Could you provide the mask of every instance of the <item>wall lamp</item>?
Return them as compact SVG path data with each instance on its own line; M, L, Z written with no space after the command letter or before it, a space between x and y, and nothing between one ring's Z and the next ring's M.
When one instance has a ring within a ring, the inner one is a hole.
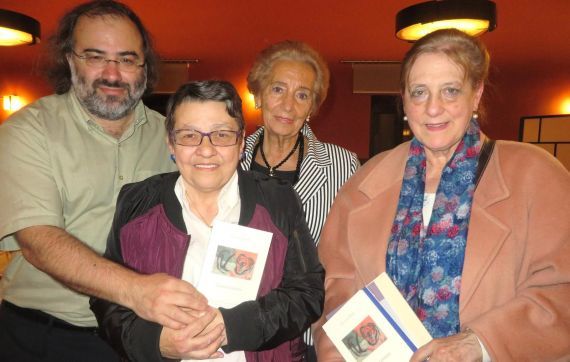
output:
M23 103L21 97L20 97L16 95L6 95L4 96L3 97L3 109L11 113L12 112L16 111L22 107Z
M23 45L25 44L32 45L40 42L40 23L35 19L20 13L2 9L0 9L0 46L6 46Z
M396 16L396 37L405 41L413 42L430 33L439 29L454 28L461 30L472 36L478 36L488 31L490 32L496 28L496 6L494 2L489 0L435 0L421 3L408 7L398 12Z

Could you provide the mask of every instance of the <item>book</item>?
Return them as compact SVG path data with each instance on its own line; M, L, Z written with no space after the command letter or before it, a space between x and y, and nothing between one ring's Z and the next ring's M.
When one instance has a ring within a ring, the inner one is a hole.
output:
M327 322L323 325L323 329L346 361L407 361L419 347L429 342L432 338L386 273L382 273L364 288L360 290L344 304L327 316Z
M205 259L197 289L208 299L209 305L216 307L231 308L243 302L256 299L273 234L268 232L239 225L219 221L215 221L212 230Z

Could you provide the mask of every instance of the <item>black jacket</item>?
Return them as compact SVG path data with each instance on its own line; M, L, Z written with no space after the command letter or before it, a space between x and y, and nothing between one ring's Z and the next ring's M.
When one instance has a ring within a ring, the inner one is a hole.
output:
M255 301L244 302L231 309L220 309L224 319L228 342L223 351L245 350L247 360L272 361L301 359L305 348L299 336L322 314L324 295L324 271L317 257L313 241L304 220L304 216L297 196L289 184L257 173L238 171L241 207L239 224L274 233L258 296ZM182 216L182 210L174 192L174 185L180 174L176 172L154 176L144 181L124 186L120 193L112 229L109 237L105 257L145 274L162 272L181 278L187 248L192 233L187 233ZM102 337L127 359L139 361L154 361L161 360L159 345L161 326L138 317L132 310L104 300L91 298L91 307L100 324Z

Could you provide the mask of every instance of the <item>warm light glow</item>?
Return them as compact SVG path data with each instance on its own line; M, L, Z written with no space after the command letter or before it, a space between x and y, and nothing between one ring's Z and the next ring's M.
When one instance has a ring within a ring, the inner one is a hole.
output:
M28 44L33 42L33 38L31 34L24 32L4 27L0 27L0 46L8 46L21 45Z
M7 95L3 96L3 109L9 112L13 112L19 110L23 105L22 99L18 96L14 95Z
M463 31L472 36L479 36L488 30L489 24L489 20L469 19L453 19L449 20L445 20L422 24L420 23L412 25L401 30L396 34L398 38L410 41L415 41L432 32L441 29L455 28Z
M255 99L254 95L248 92L246 98L247 107L250 109L255 109Z
M570 114L570 97L568 97L563 100L560 107L560 113L563 114Z

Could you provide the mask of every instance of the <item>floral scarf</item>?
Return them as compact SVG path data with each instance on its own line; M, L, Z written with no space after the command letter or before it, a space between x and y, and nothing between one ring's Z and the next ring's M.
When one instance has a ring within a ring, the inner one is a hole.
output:
M412 141L405 170L396 214L388 246L386 262L387 272L434 339L459 333L459 299L462 273L479 153L481 147L479 126L476 120L472 119L467 131L451 158L443 169L434 204L431 219L424 230L422 213L425 185L426 161L424 147L415 137Z

